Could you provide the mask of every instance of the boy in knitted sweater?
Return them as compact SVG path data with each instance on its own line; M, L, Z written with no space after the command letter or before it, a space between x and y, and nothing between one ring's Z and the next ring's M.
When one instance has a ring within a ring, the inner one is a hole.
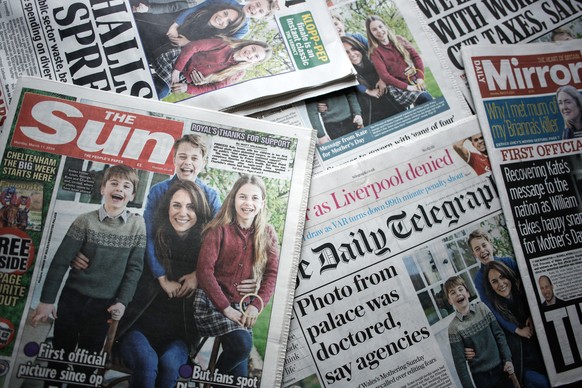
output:
M465 281L459 276L453 276L444 283L444 290L450 304L454 306L456 313L448 327L448 333L453 359L457 373L463 387L494 387L499 388L512 386L507 374L513 374L514 370L511 358L511 353L502 330L491 311L483 302L469 303L469 293ZM476 355L469 363L470 373L465 358L465 348L474 348Z
M101 352L108 329L108 319L120 320L123 315L126 307L132 299L143 268L143 260L146 242L146 232L143 217L126 209L128 202L134 199L139 179L134 169L121 165L117 165L106 169L100 189L104 204L98 209L78 216L69 228L52 261L46 277L40 298L40 303L31 316L31 324L35 327L38 323L55 318L53 348L73 352L78 348L86 350L91 354ZM54 308L59 289L72 260L79 251L92 258L90 266L84 270L71 269L58 301L58 309ZM53 365L58 369L64 369L65 365Z

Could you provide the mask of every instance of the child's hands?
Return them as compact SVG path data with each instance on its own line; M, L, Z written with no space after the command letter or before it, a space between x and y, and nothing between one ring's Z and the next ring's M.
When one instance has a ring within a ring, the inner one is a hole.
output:
M57 313L54 304L43 303L41 302L33 312L30 319L30 323L34 328L40 323L47 322L51 319L57 319Z
M77 270L84 270L88 268L90 263L89 258L85 256L82 252L79 251L71 262L70 267Z
M504 371L510 375L515 373L514 368L514 367L512 362L510 361L506 361L504 365Z
M259 288L259 284L257 280L255 279L245 279L241 281L241 282L236 288L240 295L243 296L249 294L253 294L257 292Z
M229 306L223 310L223 313L226 317L242 326L243 326L242 321L243 316L241 312L237 310L230 306Z
M181 277L178 281L181 283L181 287L178 291L176 297L180 298L185 297L191 297L194 293L197 287L198 282L197 281L196 272L192 272Z
M255 306L251 305L250 304L244 314L242 314L242 318L241 322L243 326L249 328L254 326L256 322L257 318L259 314L258 310Z
M125 310L125 305L119 302L118 302L110 306L107 310L110 314L111 312L111 318L114 320L120 320L124 314Z
M179 283L175 281L171 281L166 278L166 276L162 276L158 278L160 285L164 291L165 291L169 298L172 298L177 296L178 292L182 285Z

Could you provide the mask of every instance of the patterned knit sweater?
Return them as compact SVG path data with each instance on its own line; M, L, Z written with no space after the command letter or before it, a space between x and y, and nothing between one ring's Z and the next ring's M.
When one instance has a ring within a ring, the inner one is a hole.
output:
M95 210L78 216L68 230L53 259L48 272L41 295L40 302L54 304L59 288L73 258L80 251L90 259L90 266L84 270L71 269L65 285L88 297L107 299L115 298L115 302L122 302L126 307L133 297L137 283L142 272L146 240L145 222L140 215L128 213L123 217L111 218L107 217L100 221L99 216L99 211Z

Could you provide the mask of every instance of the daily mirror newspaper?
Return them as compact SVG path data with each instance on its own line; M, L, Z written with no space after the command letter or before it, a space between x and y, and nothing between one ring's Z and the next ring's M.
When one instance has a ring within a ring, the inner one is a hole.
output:
M500 263L518 279L514 257L496 186L490 171L488 157L476 117L471 117L420 140L314 177L311 186L283 382L287 387L400 387L404 386L473 387L473 382L484 376L499 381L500 387L510 376L505 370L522 382L525 374L521 350L527 347L537 366L537 377L548 382L535 336L522 340L513 332L505 310L494 303L499 297L488 281L485 270ZM518 307L520 320L527 321L527 304L524 300ZM466 362L464 348L471 348L476 354ZM521 301L522 294L516 288L513 295Z
M461 47L476 44L508 44L555 41L570 39L582 38L582 6L579 1L561 0L535 0L531 1L509 0L402 0L401 4L408 4L401 9L406 19L421 23L434 42L446 53L446 57L459 80L466 98L471 102L471 97L461 56Z
M242 4L234 0L213 0L165 2L142 2L130 0L45 0L33 1L1 0L0 5L0 79L6 89L8 101L12 98L14 85L19 76L28 75L141 97L159 99L219 110L230 110L244 113L272 107L286 101L295 101L355 84L353 70L333 29L325 4L318 0L309 0L293 2L280 0L255 0Z
M44 381L59 385L100 386L121 369L137 384L162 380L180 386L221 382L221 386L270 387L280 384L313 159L314 137L311 130L215 112L118 95L26 76L17 86L2 138L0 233L1 325L0 361L3 387L37 387ZM208 353L213 344L219 346L217 356ZM73 259L85 256L84 267ZM149 356L159 350L160 361ZM248 284L245 291L232 284ZM239 351L232 361L232 345ZM158 370L159 376L146 374Z
M579 277L582 254L582 201L580 184L582 171L582 143L579 137L582 133L581 103L582 99L582 44L578 41L521 45L511 47L487 45L468 48L463 53L468 77L489 152L493 172L497 182L528 300L552 384L556 385L579 380L582 373L582 343L581 312L582 290Z

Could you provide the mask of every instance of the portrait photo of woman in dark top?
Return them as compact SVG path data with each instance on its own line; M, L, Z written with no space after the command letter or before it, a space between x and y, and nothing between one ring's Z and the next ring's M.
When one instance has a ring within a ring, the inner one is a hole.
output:
M392 96L388 91L385 83L380 78L374 66L368 57L367 48L360 41L353 37L345 34L341 39L349 59L357 72L357 78L360 85L357 86L360 105L365 126L389 117L404 110L402 106L396 102Z

